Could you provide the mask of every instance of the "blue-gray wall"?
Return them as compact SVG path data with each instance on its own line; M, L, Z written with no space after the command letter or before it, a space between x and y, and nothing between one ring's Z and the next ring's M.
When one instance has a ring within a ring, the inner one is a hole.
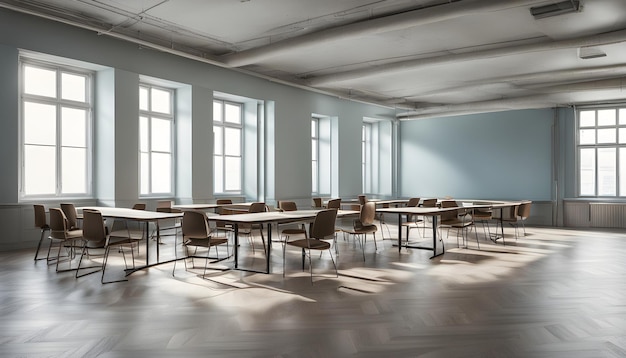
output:
M465 198L510 199L552 200L552 134L554 119L554 109L490 113L452 117L406 121L401 123L400 139L401 165L402 170L400 188L403 196L425 196Z

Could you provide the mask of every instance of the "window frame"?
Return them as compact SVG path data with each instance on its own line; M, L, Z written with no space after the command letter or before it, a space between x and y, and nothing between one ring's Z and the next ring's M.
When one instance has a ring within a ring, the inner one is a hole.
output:
M626 105L613 105L611 106L598 106L580 107L575 109L576 119L576 138L575 142L576 148L576 192L578 197L585 198L626 198L626 182L620 184L620 182L626 180L626 162L620 165L621 160L626 160ZM600 169L599 152L614 149L614 166L613 183L615 194L605 193L600 194L603 181L601 177L603 170ZM593 150L593 195L587 192L583 192L583 165L581 161L585 158L582 153L589 150ZM613 110L615 113L615 124L601 124L599 121L599 112L608 110ZM598 137L599 131L614 129L614 141L602 142ZM581 123L583 119L582 112L594 112L594 125L585 125ZM589 140L588 136L582 134L585 131L593 131L594 143L581 143L581 140ZM624 131L623 138L620 139L620 129ZM625 173L620 176L620 169Z
M89 69L50 60L39 59L36 55L20 54L18 71L19 125L19 200L23 201L47 199L80 199L93 198L93 143L95 72ZM55 185L55 192L48 194L26 194L26 147L32 145L44 146L40 144L26 144L25 116L26 112L25 107L26 103L33 103L55 106L55 140L53 145L45 145L55 147L55 171L54 175ZM63 183L63 148L80 148L85 150L84 173L84 192L64 192ZM62 120L63 122L62 109L78 109L85 112L85 138L84 146L64 145L62 139L63 131ZM55 72L55 97L25 93L26 88L25 67L37 68ZM63 94L62 87L62 77L64 73L85 78L85 98L84 102L62 98Z
M362 150L361 162L362 168L362 192L365 194L373 194L373 163L373 124L368 122L363 122L362 127L362 138L361 142Z
M320 169L319 164L319 143L320 139L319 134L319 118L315 117L311 117L311 159L312 163L311 167L312 173L311 172L312 184L311 188L312 192L312 195L319 195L320 181L319 173ZM315 126L315 129L312 127Z
M146 198L170 197L174 195L176 185L175 180L176 165L175 146L176 110L175 105L176 89L164 86L154 84L149 81L140 81L138 89L141 93L141 88L146 88L148 93L148 109L146 110L141 108L141 96L138 104L139 116L138 118L139 124L138 152L139 156L139 198ZM153 190L152 157L154 153L159 154L168 154L170 157L170 187L168 192L157 192ZM161 150L153 150L152 128L154 119L169 121L170 139L169 152ZM170 107L170 113L157 112L152 109L152 98L151 89L155 89L167 92L169 92ZM147 154L148 162L146 171L148 176L147 180L148 192L143 192L142 188L143 164L142 154ZM147 118L147 151L142 151L142 139L141 120L142 116Z
M214 144L216 141L216 134L215 127L221 127L221 154L216 154L215 147L215 143L213 150L213 168L214 174L213 192L215 196L226 195L239 195L243 194L244 174L244 103L214 97L213 102L214 109L216 101L221 103L221 121L216 122L214 117L213 126ZM226 157L231 158L238 158L240 163L239 170L239 189L235 190L227 190L225 186L226 180ZM239 130L239 143L240 141L239 155L226 155L226 142L225 137L227 128ZM226 104L238 106L240 115L239 123L225 122ZM218 191L216 185L218 172L221 176L222 190ZM216 157L221 157L221 166L220 170L216 170Z

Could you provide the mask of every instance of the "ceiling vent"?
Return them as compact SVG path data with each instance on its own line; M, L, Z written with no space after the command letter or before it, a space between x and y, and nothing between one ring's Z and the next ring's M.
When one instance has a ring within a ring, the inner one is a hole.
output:
M535 7L530 8L530 12L535 19L541 19L543 18L561 15L569 13L580 12L581 10L581 5L579 1L568 0L548 5Z
M607 56L606 53L599 48L597 47L583 47L579 48L579 58L582 59L591 59L605 57Z

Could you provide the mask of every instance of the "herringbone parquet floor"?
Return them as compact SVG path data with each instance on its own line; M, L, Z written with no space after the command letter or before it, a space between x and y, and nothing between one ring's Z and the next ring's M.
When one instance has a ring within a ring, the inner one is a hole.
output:
M237 271L211 272L209 281L199 278L200 269L186 271L180 263L173 278L171 262L132 274L127 282L101 285L99 273L76 279L73 272L58 273L44 261L33 262L33 250L0 253L0 357L391 357L626 357L626 232L572 230L552 228L527 228L528 235L515 241L509 228L506 247L482 238L480 252L471 240L469 249L457 249L455 237L446 239L446 254L430 260L428 251L396 249L392 240L379 240L377 253L369 239L364 263L359 246L339 238L339 277L335 277L328 254L313 256L315 283L311 284L307 272L301 272L299 252L287 251L287 277L282 277L282 251L279 242L272 249L273 273L269 275ZM242 264L263 266L263 254L258 240L254 256L248 251ZM116 252L107 275L118 276L123 267ZM173 238L166 238L160 247L163 257L173 252Z

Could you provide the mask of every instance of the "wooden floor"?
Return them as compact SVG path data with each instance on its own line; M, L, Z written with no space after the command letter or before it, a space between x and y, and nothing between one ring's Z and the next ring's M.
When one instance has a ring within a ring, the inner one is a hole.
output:
M301 269L299 252L287 251L287 276L282 278L282 245L274 242L272 274L253 274L241 271L211 272L211 281L198 278L201 268L186 272L180 260L173 278L171 262L132 274L127 282L101 285L99 273L76 279L73 272L58 273L44 261L33 262L33 250L0 253L0 357L405 357L626 357L626 232L605 232L527 227L527 236L514 241L512 228L507 228L507 246L480 237L480 252L472 240L468 249L456 249L456 237L446 239L446 254L430 260L428 251L403 249L400 254L391 240L378 239L378 253L370 239L366 248L366 262L352 240L339 239L339 278L335 277L328 253L313 256L314 285ZM244 265L262 268L264 257L257 238L255 254L245 253ZM121 277L122 264L116 251L107 275L109 279ZM165 238L160 248L163 259L173 254L173 238ZM244 241L242 251L249 247Z

